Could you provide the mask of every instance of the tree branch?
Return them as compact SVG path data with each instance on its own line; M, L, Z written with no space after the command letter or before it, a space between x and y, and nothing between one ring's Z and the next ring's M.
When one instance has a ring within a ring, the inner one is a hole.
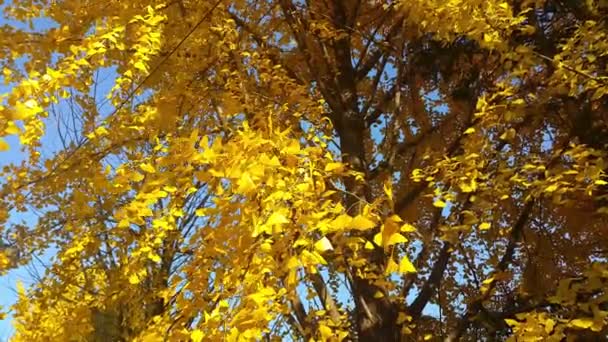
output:
M444 244L435 263L428 279L423 286L419 294L409 307L408 309L408 313L414 320L419 318L424 308L430 299L434 294L437 286L441 280L444 272L447 267L448 261L451 255L452 245L448 242L444 242Z
M469 325L472 318L476 316L483 308L483 302L488 299L497 283L495 275L506 271L514 256L515 248L521 237L522 232L529 218L534 205L534 201L528 201L524 206L522 211L514 225L511 231L508 244L504 254L500 261L497 265L494 272L481 296L470 304L465 314L461 317L455 330L447 337L446 341L458 341Z
M257 44L261 47L267 48L267 52L268 56L272 61L276 65L281 65L286 71L288 76L294 80L298 84L302 85L306 84L304 80L300 77L297 74L288 64L282 62L277 54L272 52L271 50L278 50L280 49L274 46L270 46L267 42L263 40L261 35L257 32L249 25L242 19L232 12L228 11L228 13L235 22L237 26L241 27L244 31L250 34Z

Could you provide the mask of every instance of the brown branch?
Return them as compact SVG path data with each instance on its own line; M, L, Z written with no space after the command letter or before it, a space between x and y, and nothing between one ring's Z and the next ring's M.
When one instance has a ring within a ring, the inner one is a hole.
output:
M380 64L381 64L372 82L372 88L371 95L361 112L365 116L367 116L367 113L372 105L378 92L378 88L382 76L386 67L389 58L384 58ZM384 104L391 100L394 95L387 100L388 101L383 101L386 99L386 95L380 103L381 105L377 107L376 112L380 111L380 108L384 107ZM396 83L391 89L394 94L394 89L396 89L397 85ZM368 119L368 123L376 118L373 119Z
M534 201L528 201L525 205L511 231L508 244L504 254L500 261L497 265L490 280L481 296L471 303L465 313L460 319L456 328L447 338L446 341L458 341L469 325L472 318L476 316L483 309L483 302L489 298L495 287L497 282L495 276L507 270L514 257L515 248L521 237L522 232L529 218L534 205Z
M334 299L328 291L327 286L319 273L314 273L316 274L311 274L312 279L314 288L318 295L325 310L327 310L335 324L338 324L340 321L340 314L337 306Z
M454 113L451 113L444 118L440 123L419 134L415 136L415 138L409 141L405 141L397 145L395 150L392 153L390 157L382 162L372 170L370 172L370 177L373 178L380 174L387 169L393 166L394 158L405 153L409 150L417 147L422 143L430 136L438 131L443 128L455 118L458 116Z
M480 311L485 310L482 303L487 300L491 295L497 283L495 276L506 271L514 259L515 248L522 236L523 230L530 217L534 204L534 200L528 200L524 205L521 213L512 228L508 243L503 256L497 265L493 274L481 295L469 305L466 312L460 319L456 328L446 339L447 342L458 341L462 335L470 325L472 318L476 316ZM547 164L546 169L550 169L561 157L566 146L568 146L570 139L566 138L561 145L561 152L554 156ZM526 121L525 120L519 125L523 125ZM501 147L507 144L503 142ZM545 178L544 174L539 178Z
M430 299L434 294L437 286L441 280L444 272L447 267L448 262L451 255L452 245L448 242L444 242L444 244L435 263L428 279L420 290L420 292L416 298L408 308L408 313L414 320L419 318L424 308Z
M406 298L414 283L416 278L416 273L409 273L403 276L404 285L401 292L403 298ZM430 251L430 247L424 244L423 243L422 248L414 262L414 267L419 270L423 265L423 263L429 255ZM435 232L436 228L440 221L442 209L438 208L436 209L429 226L429 230L432 234ZM431 236L431 241L435 237Z
M414 318L420 317L422 311L430 299L434 295L435 291L441 280L452 252L453 247L450 242L445 241L443 246L435 263L429 277L423 286L417 297L408 308L408 313ZM401 202L396 204L396 210L403 210L407 204L417 198L420 193L424 190L424 184L422 184L407 195ZM516 240L512 245L510 244L498 267L504 271L511 260L514 251ZM459 144L464 135L464 132L448 149L448 155L452 155L456 151ZM516 226L525 224L531 208L525 210L520 219L524 216L524 221L518 220ZM507 144L503 141L498 145L495 153L499 153ZM470 206L472 202L469 199L472 194L468 194L465 207ZM520 226L519 230L514 229L517 239L519 239L521 228Z
M578 70L562 62L555 61L555 60L538 52L534 51L532 51L532 53L540 58L550 62L569 71L584 77L598 82L604 85L608 85L608 81L606 78L602 78L596 77L587 73L583 71Z
M294 298L290 299L290 303L294 311L295 319L290 315L287 315L290 324L296 327L296 328L303 338L307 338L307 331L310 335L311 330L305 328L309 325L307 319L307 315L304 307L297 293L295 293Z
M419 195L428 187L428 183L423 181L419 183L410 191L398 200L395 204L395 212L399 213L402 211L410 204L419 197ZM448 147L446 154L449 156L451 156L457 151L461 141L466 135L462 134Z
M307 24L303 18L294 16L299 13L299 12L290 0L280 0L279 3L286 21L297 43L299 51L304 57L304 59L308 68L311 72L313 78L317 81L319 90L330 107L336 108L339 102L325 87L325 79L321 79L321 75L326 75L328 74L327 70L321 70L317 67L327 67L327 61L320 63L316 63L311 53L312 47L307 42L307 38L303 32L306 32Z
M276 50L280 50L278 47L269 45L262 37L258 32L242 19L232 12L228 11L228 13L235 22L237 26L241 27L244 31L250 34L255 41L259 46L268 50L267 53L268 56L275 65L281 65L286 71L288 76L293 79L296 83L302 85L306 82L300 77L297 74L288 64L281 62L280 57L276 53L272 53Z
M388 45L390 42L402 29L403 17L401 17L390 29L386 36L384 42L378 42L379 47L372 53L366 61L362 63L356 71L356 76L358 80L364 78L377 63L384 53L383 45Z

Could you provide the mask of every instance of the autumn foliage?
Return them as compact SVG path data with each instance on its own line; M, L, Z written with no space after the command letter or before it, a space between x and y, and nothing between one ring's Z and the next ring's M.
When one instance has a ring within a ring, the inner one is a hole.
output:
M7 166L0 173L0 272L38 262L42 253L54 255L32 287L21 286L15 306L3 309L13 315L14 341L232 341L261 340L334 341L501 340L522 341L603 340L608 332L608 2L600 0L176 0L170 1L14 0L3 7L6 25L0 28L0 76L7 88L0 101L0 150L20 149L25 161ZM17 135L21 146L8 146L7 137ZM35 225L19 221L23 215L36 216Z

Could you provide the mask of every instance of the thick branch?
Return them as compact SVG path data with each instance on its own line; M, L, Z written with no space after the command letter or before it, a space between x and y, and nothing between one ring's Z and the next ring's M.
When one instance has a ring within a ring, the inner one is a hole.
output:
M434 265L428 280L424 284L419 294L409 307L408 309L408 313L414 320L420 317L422 311L430 299L434 294L437 287L442 278L450 257L452 248L450 242L445 242Z
M338 324L340 321L340 314L338 310L337 306L333 298L329 293L327 289L327 286L319 273L311 275L313 281L313 285L323 305L325 310L329 312L331 317L335 324Z

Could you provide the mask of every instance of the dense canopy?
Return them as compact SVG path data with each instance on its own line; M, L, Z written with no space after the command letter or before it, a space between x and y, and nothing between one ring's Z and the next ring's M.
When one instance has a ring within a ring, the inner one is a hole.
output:
M0 272L41 262L40 255L53 255L33 286L20 286L16 305L2 309L13 314L14 341L134 341L357 340L364 341L465 340L560 341L564 338L608 339L608 1L598 0L13 0L3 6L5 26L0 27L0 76L7 88L0 101L0 156L20 148L25 161L8 165L0 172ZM9 143L11 135L19 137L19 146ZM37 220L20 221L27 214Z

